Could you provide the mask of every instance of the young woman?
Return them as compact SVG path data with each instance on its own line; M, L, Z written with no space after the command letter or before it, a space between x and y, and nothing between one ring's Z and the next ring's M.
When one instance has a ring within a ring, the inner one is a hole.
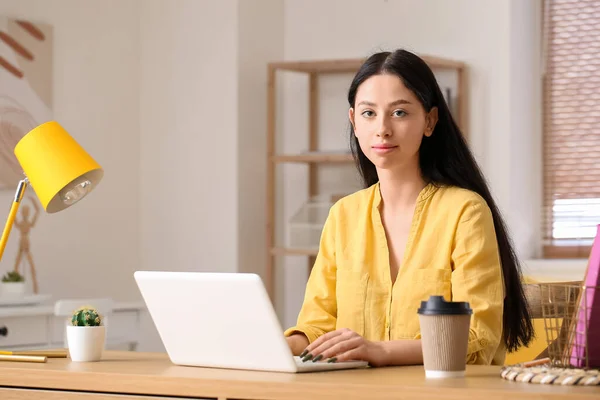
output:
M339 200L331 209L323 230L318 254L307 284L304 301L296 325L286 330L285 335L294 355L300 355L304 361L366 360L373 366L419 364L423 362L417 308L432 295L443 295L446 300L468 301L473 310L468 346L467 362L471 364L503 364L506 353L531 342L533 330L521 282L520 267L503 221L483 176L452 117L433 73L422 59L405 50L375 54L368 58L355 76L348 92L351 148L366 188Z

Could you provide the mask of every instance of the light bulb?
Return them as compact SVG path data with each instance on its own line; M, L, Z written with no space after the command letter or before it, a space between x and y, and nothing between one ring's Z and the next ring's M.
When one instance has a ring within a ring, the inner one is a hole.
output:
M84 175L83 175L72 182L60 191L59 195L64 204L69 206L74 204L86 196L92 189L92 182Z

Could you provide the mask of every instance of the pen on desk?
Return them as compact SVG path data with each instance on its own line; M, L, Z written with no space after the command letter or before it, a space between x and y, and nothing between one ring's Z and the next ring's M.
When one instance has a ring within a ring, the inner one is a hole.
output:
M523 364L524 367L530 367L542 365L547 363L550 362L550 358L542 358L542 359L525 362Z
M45 363L48 357L44 356L37 356L15 355L0 355L0 361L5 361L24 362Z
M40 350L18 351L4 351L0 350L0 355L8 355L31 356L40 356L50 358L67 358L67 350Z

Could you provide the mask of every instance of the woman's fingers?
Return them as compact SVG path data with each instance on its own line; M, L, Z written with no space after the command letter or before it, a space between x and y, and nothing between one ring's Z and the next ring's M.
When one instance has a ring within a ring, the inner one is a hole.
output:
M331 346L320 353L322 355L322 359L327 359L336 358L337 361L341 361L339 356L345 353L353 350L363 345L364 340L361 336L355 335L357 336L346 337L343 339L338 341Z
M317 361L330 359L335 357L336 355L360 345L364 341L362 337L351 331L349 332L343 332L327 340L316 348L304 355L302 359L305 362L310 360Z
M357 347L354 347L343 352L335 356L335 362L341 362L359 360L364 360L366 356L365 357L364 351L364 347L362 344Z
M306 347L300 356L303 360L312 358L315 356L314 351L320 346L334 338L339 336L350 330L348 329L337 329L337 330L329 332L319 337L313 342Z
M329 332L321 336L307 347L300 355L303 361L314 359L320 355L325 350L341 341L346 339L348 335L352 335L354 332L348 329L344 328Z
M305 349L309 352L311 352L317 348L324 343L336 337L341 335L350 330L343 329L339 329L327 333L323 335L318 338Z
M331 353L336 351L334 349L347 342L351 339L356 337L361 338L355 333L351 331L347 332L343 332L336 336L331 338L320 345L314 349L311 353L314 359L318 360L330 357Z

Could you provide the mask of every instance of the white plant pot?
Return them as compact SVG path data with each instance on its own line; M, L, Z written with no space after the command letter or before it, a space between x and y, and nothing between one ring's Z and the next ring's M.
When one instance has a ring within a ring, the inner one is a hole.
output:
M105 348L106 326L77 326L67 325L67 341L70 357L72 361L81 362L99 361Z
M1 296L8 296L12 297L21 296L21 297L25 295L25 282L1 282L2 285L1 290Z

